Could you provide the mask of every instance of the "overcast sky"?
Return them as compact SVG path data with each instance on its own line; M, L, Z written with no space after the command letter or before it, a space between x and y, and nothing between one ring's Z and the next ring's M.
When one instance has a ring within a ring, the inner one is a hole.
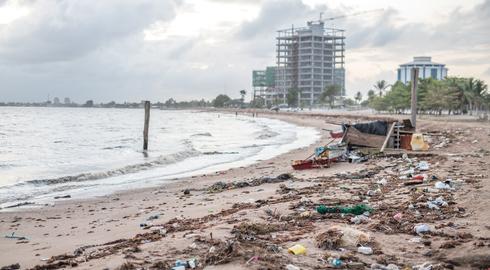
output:
M346 30L346 81L347 95L353 96L358 90L365 94L377 80L384 79L391 83L396 79L396 69L399 64L411 61L413 56L432 55L433 61L447 65L450 76L470 76L480 78L490 84L490 0L441 1L417 0L405 1L383 0L358 1L350 0L317 1L311 0L94 0L22 0L16 1L0 0L0 101L43 101L49 97L69 97L79 103L93 98L96 102L149 100L164 101L171 97L181 100L212 98L221 92L238 98L240 89L251 90L251 71L275 64L275 30L296 26L304 26L308 20L317 20L321 11L324 18L382 8L383 10L332 21L328 25Z

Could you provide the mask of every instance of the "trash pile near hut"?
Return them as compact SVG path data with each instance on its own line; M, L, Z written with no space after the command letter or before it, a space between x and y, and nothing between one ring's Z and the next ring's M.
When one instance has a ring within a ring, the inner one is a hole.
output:
M156 220L142 227L141 233L130 239L122 239L101 245L82 247L70 253L54 257L33 269L57 269L86 264L91 261L106 260L115 256L123 256L125 262L118 269L203 269L210 266L223 266L217 269L451 269L487 269L490 265L490 226L485 236L474 236L465 225L465 220L473 214L456 200L462 193L481 187L481 180L487 177L490 152L485 150L447 154L444 149L465 139L469 135L460 129L425 130L423 136L413 132L408 122L388 123L380 134L363 133L358 125L345 125L339 137L341 141L334 146L324 146L324 152L318 151L315 156L319 159L326 150L332 156L340 148L344 149L335 159L353 162L362 161L355 171L347 171L333 175L306 179L289 174L285 174L244 181L229 182L224 179L204 189L182 190L186 197L201 193L217 194L230 190L243 189L252 199L254 192L263 185L274 185L277 194L268 198L245 203L236 203L230 208L195 219L174 219L161 224ZM463 169L463 162L474 165L473 169ZM407 150L416 146L419 151Z

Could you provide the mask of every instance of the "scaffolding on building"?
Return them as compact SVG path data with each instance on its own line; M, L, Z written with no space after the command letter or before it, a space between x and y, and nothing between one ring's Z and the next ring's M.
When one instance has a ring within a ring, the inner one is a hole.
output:
M302 105L312 105L319 102L321 94L325 88L330 85L338 85L341 90L341 95L345 95L345 80L344 61L345 41L344 30L332 28L325 28L322 20L308 22L308 27L296 28L292 27L288 29L279 30L276 40L276 62L277 66L276 73L276 98L281 100L286 103L287 94L290 89L298 89L298 99Z

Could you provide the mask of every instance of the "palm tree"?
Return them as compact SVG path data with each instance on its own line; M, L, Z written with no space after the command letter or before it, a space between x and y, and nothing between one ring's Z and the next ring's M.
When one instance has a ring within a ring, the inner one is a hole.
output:
M341 94L341 89L339 85L328 85L322 93L320 97L321 102L322 101L327 101L327 99L330 106L331 109L333 107L334 99L335 101L335 96L337 96Z
M389 86L385 80L379 80L381 81L377 81L376 84L373 85L374 88L379 91L379 96L382 96L384 90Z
M475 85L475 91L477 98L476 104L477 106L477 114L479 114L479 110L482 109L486 102L486 100L488 97L488 87L483 80L476 80Z
M240 90L241 100L243 106L245 96L246 94L246 90Z
M367 94L368 96L368 101L371 101L373 98L374 100L375 94L374 90L369 90Z
M357 101L358 105L362 99L362 95L360 91L359 90L356 94L355 99Z

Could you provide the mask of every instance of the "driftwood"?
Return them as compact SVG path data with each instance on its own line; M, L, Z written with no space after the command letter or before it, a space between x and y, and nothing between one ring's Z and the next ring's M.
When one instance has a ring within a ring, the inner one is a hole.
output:
M392 135L394 128L396 124L396 122L393 122L391 125L391 126L387 134L384 142L380 150L380 152L383 152L388 144L388 142L390 138Z

